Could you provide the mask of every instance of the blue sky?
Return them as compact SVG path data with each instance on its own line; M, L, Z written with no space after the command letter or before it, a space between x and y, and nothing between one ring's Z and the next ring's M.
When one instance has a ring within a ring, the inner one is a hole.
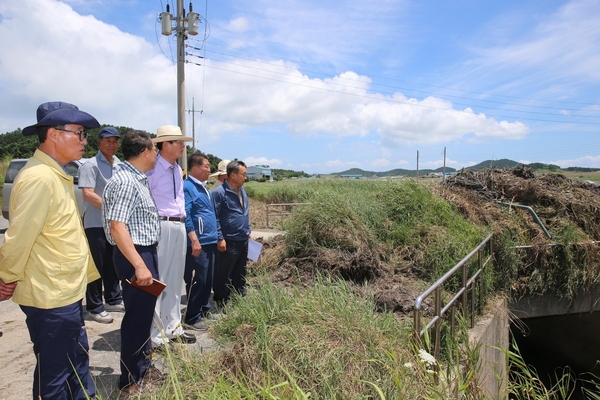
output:
M447 166L459 168L490 159L508 158L517 161L600 168L600 0L562 1L423 0L337 1L291 0L205 0L192 2L195 11L201 14L200 36L189 36L186 60L186 108L203 112L188 113L187 134L196 138L196 148L219 157L314 173L331 173L354 167L383 172L395 168L415 169L419 152L419 169L442 167L445 147ZM175 0L1 0L0 11L0 133L35 123L35 108L42 102L56 100L71 102L98 118L101 123L133 127L155 133L157 126L177 123L175 37L162 36L157 16L169 3L175 15Z

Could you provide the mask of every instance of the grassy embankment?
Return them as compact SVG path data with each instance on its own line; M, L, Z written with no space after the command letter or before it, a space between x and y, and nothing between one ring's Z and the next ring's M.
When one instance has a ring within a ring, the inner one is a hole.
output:
M372 280L359 281L353 274L335 274L317 262L313 263L316 276L320 272L324 277L308 280L305 269L296 271L298 278L276 283L273 278L280 262L332 250L343 259L345 254L364 253L371 249L381 261L377 268L391 268L419 278L424 283L433 281L471 250L493 227L478 226L464 219L451 204L432 194L429 188L411 180L393 181L304 180L267 184L249 183L246 188L252 197L270 202L310 202L311 206L300 207L284 225L287 234L283 248L274 254L266 254L260 263L250 266L251 288L247 297L236 300L225 318L215 323L213 331L223 350L201 356L184 352L174 357L174 381L156 393L157 398L174 398L323 399L397 399L484 398L476 381L475 367L479 349L468 348L464 339L464 327L456 338L444 340L445 352L441 364L440 384L436 384L430 359L415 347L411 338L412 320L410 316L383 312L368 293ZM570 390L574 381L568 373L554 388L545 388L517 355L506 350L515 375L509 389L514 398L559 399ZM494 270L487 273L483 281L490 291L507 289L514 283L516 271ZM514 245L505 235L498 235L497 246Z
M223 349L203 356L179 351L174 358L176 381L155 393L156 398L247 398L296 399L371 398L392 399L453 397L459 390L477 399L479 392L471 370L475 360L475 351L469 353L447 352L443 364L444 375L453 377L436 385L430 360L418 356L411 339L412 319L404 315L396 315L378 310L372 297L361 295L357 288L370 283L343 279L339 276L317 276L310 285L281 285L271 281L270 274L277 266L277 257L267 256L264 261L251 267L251 289L247 297L237 300L227 312L227 317L214 323L214 332ZM271 184L247 184L248 193L255 198L276 202L311 202L312 206L300 208L285 224L287 235L278 261L318 248L350 253L370 250L384 261L382 268L398 262L426 279L437 277L476 246L486 232L459 216L449 204L433 196L429 190L412 182L308 180ZM420 249L419 261L404 259L399 247Z

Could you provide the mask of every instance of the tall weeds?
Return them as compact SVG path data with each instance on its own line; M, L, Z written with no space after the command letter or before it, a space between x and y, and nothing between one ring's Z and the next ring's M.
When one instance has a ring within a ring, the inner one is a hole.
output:
M259 281L256 288L243 298L236 298L232 307L227 309L227 317L220 320L214 325L214 332L223 347L221 351L200 355L185 352L172 355L177 359L175 368L184 398L213 399L378 399L456 398L457 392L478 399L479 390L474 379L476 358L471 352L459 351L459 344L455 342L454 365L446 364L442 371L442 384L436 382L432 361L421 357L423 350L413 347L411 322L386 313L377 313L372 299L359 296L344 282L318 278L314 284L304 289L276 286L266 279ZM167 398L167 386L155 392L156 398ZM473 359L466 361L465 354Z

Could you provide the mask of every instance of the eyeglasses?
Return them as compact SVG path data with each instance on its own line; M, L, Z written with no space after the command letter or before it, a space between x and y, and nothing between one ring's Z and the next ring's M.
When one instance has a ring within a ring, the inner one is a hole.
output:
M244 178L248 176L247 175L246 173L235 172L235 173L244 177Z
M154 148L146 148L147 150L155 152L157 154L159 153L159 149L156 147L152 147Z
M88 132L84 130L78 131L71 130L65 129L61 127L55 127L55 129L60 131L72 133L77 134L79 137L80 141L86 140L88 137Z
M182 140L175 140L171 141L167 141L171 144L176 143L180 144L184 144L185 142Z

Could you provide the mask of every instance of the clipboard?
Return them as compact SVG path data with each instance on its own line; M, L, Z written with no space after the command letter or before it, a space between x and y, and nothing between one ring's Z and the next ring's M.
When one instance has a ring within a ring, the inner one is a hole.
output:
M146 286L141 286L137 283L135 275L130 279L126 279L126 282L135 287L156 297L158 297L166 287L166 284L163 282L153 278L153 284Z

